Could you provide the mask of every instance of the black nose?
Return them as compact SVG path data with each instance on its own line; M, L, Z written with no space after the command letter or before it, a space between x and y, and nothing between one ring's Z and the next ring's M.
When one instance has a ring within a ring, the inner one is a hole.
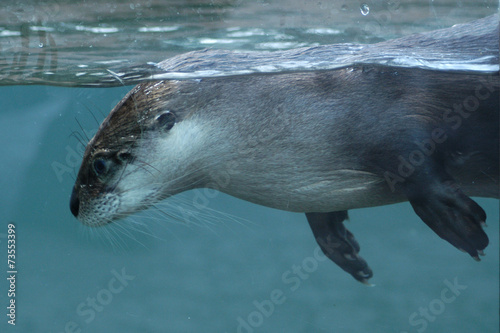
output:
M70 209L73 215L76 217L78 216L79 208L79 200L77 190L76 192L74 187L73 189L70 200Z

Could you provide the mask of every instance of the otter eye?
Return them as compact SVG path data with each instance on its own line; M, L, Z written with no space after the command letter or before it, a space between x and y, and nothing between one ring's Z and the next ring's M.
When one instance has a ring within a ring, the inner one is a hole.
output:
M98 158L94 160L93 165L94 173L95 171L96 175L100 176L106 173L108 169L108 162L102 158Z
M155 120L158 127L164 130L169 130L174 126L176 118L174 114L169 111L167 111L157 116Z

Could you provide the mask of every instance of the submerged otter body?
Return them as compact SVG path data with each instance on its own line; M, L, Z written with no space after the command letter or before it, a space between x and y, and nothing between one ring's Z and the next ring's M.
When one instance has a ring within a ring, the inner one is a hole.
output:
M308 72L195 79L179 81L167 80L139 84L113 109L87 147L70 202L71 212L86 225L94 226L103 225L150 206L162 199L193 188L210 187L251 202L279 209L305 213L317 241L325 254L359 281L366 282L372 275L371 269L358 254L360 248L353 236L343 225L348 209L410 201L415 211L438 235L476 258L488 244L488 239L481 226L486 219L485 212L468 196L499 197L499 70L487 73L454 72L364 64L356 64L344 68ZM491 36L484 36L484 43L491 43Z

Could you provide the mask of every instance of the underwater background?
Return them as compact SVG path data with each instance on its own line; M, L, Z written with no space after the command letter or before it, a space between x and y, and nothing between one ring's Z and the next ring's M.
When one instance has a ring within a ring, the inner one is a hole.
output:
M498 13L498 1L167 1L25 1L21 4L2 0L0 11L0 197L0 260L4 278L0 284L0 332L421 332L499 332L499 200L475 198L487 213L489 245L479 263L435 235L415 214L408 203L350 211L348 226L361 245L361 255L374 271L373 287L362 285L319 253L304 214L290 213L251 204L214 191L196 189L171 198L158 205L160 209L146 211L104 228L90 229L81 225L69 212L69 198L83 152L82 143L94 134L101 121L132 86L104 87L93 82L111 65L114 70L154 62L177 54L207 47L238 50L276 50L342 42L372 43L413 33L441 28ZM7 253L8 225L15 224L16 256L16 326L8 324L9 289Z

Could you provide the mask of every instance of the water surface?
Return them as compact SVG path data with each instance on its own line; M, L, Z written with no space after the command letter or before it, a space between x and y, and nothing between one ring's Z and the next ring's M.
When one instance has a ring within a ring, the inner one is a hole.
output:
M241 51L273 51L338 43L374 43L416 32L431 31L496 13L499 3L492 1L253 1L81 1L8 1L2 1L0 16L0 95L1 179L0 232L1 256L6 260L6 234L8 221L17 225L18 256L17 295L17 326L9 326L3 313L0 322L0 332L282 332L498 332L499 252L498 199L476 199L488 214L490 244L480 264L436 236L413 212L409 203L351 211L348 226L361 244L361 254L374 270L373 288L358 283L332 263L315 258L317 246L303 214L290 213L258 206L214 192L193 191L168 199L161 207L165 214L158 211L144 212L105 229L90 230L80 225L69 212L69 197L81 157L79 138L92 135L106 114L131 88L114 81L115 88L83 88L124 68L132 68L190 51L208 48ZM0 301L6 314L8 284L0 283ZM304 264L306 276L293 273ZM449 283L461 286L450 294ZM278 300L271 308L268 301Z

